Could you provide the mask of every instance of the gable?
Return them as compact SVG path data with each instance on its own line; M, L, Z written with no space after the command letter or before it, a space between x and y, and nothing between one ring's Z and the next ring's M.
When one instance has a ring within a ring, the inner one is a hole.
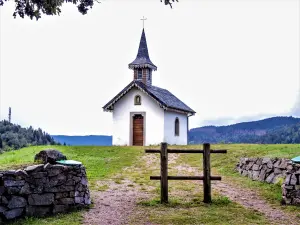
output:
M175 96L171 93L168 90L153 86L148 86L143 83L139 81L134 80L128 85L111 100L103 107L104 111L113 111L114 105L117 102L127 94L131 89L135 87L136 88L147 95L154 101L162 108L166 110L174 110L183 113L187 113L193 115L195 114L195 111L194 111Z
M163 114L163 110L156 101L155 102L152 98L142 91L135 87L133 87L121 98L116 102L114 103L113 107L113 111L116 112L116 111L124 113L131 112L140 112L138 111L145 112L156 111L156 112L160 111L160 109ZM135 104L135 99L136 95L140 97L140 103L142 104Z

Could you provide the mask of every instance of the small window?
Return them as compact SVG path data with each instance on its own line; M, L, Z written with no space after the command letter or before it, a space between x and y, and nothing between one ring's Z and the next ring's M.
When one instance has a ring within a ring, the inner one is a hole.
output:
M137 95L136 95L134 99L134 104L137 105L141 105L141 96Z
M142 79L142 69L138 69L138 72L137 79Z
M175 136L179 136L179 120L177 117L175 120Z
M149 71L148 80L151 80L152 72L152 70L150 68Z

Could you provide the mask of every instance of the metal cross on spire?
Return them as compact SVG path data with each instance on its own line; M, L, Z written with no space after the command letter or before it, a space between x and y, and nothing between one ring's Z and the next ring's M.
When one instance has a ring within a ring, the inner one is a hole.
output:
M144 21L148 19L143 16L143 18L139 20L142 20L143 22L143 30L144 28Z

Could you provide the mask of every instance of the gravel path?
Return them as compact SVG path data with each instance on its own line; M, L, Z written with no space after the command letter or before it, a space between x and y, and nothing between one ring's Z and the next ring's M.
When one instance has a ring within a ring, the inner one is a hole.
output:
M264 214L266 218L268 218L271 224L289 224L291 225L296 224L300 224L300 219L293 216L287 214L277 207L273 207L259 196L255 192L250 189L241 188L225 182L221 181L222 182L212 182L213 189L218 191L222 195L227 196L231 201L236 202L242 205L246 208L253 209L260 212Z
M118 184L111 180L105 181L99 181L98 186L107 185L108 189L104 191L92 191L91 193L94 205L89 211L84 214L84 220L83 224L96 225L120 225L127 224L132 214L140 213L134 210L137 202L143 199L149 199L150 197L147 191L141 191L137 184L125 179L120 183ZM212 188L222 195L227 196L230 200L239 204L247 208L261 212L269 220L271 224L287 224L289 225L300 224L300 219L283 211L278 206L273 206L263 199L253 190L239 187L225 180L219 181L213 181ZM177 171L182 172L182 171L194 174L200 174L201 171L186 164L173 166L178 158L178 154L170 154L169 163ZM158 159L151 154L149 154L142 157L140 157L146 168L151 168ZM133 170L137 171L145 168L135 168L133 167L128 170L134 169Z
M128 220L130 216L133 212L135 206L138 199L142 199L147 197L147 195L137 190L138 189L131 181L127 180L123 180L121 184L117 184L113 181L109 181L101 182L101 185L107 185L109 186L108 190L104 191L91 191L94 207L84 214L84 220L83 224L96 225L116 225L127 224Z

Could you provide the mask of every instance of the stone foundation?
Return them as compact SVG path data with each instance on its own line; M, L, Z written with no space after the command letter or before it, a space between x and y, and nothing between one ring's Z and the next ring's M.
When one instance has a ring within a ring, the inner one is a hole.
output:
M300 164L294 164L291 160L287 159L272 158L241 158L239 163L237 165L236 169L241 175L246 176L254 180L270 183L275 183L282 184L282 203L287 204L300 205Z
M57 164L53 165L48 163L44 164L30 166L22 170L18 170L0 171L0 222L26 216L42 217L48 215L66 212L74 208L78 208L92 204L91 203L86 174L85 167L81 165L77 166L66 166Z

